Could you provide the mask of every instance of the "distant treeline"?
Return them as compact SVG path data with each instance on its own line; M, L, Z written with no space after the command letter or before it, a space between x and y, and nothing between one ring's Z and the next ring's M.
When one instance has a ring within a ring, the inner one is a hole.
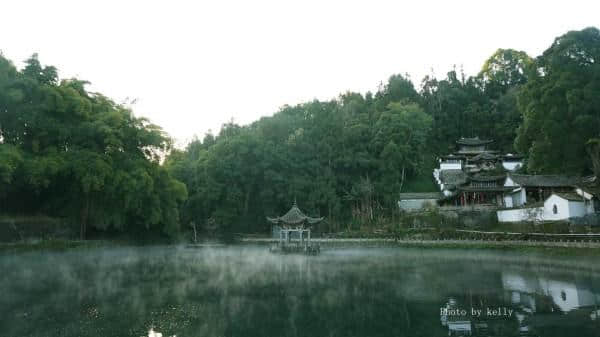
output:
M456 138L477 136L494 139L496 150L525 154L527 172L534 173L592 174L600 171L600 31L594 27L561 35L542 55L533 58L521 51L500 49L485 61L479 74L469 77L454 69L442 80L428 75L416 87L408 76L394 75L374 93L345 93L330 101L314 101L294 106L285 106L271 117L265 117L247 126L225 123L219 134L192 141L183 151L172 148L170 139L159 127L132 115L130 110L99 94L87 92L83 82L75 79L58 81L56 68L41 66L35 54L20 72L6 59L0 57L0 209L3 213L41 213L72 218L80 222L83 236L87 226L133 230L158 229L172 236L185 231L192 222L201 230L220 233L269 231L265 216L281 215L296 198L300 207L312 216L326 216L325 230L338 230L353 226L370 227L392 222L397 215L398 192L435 190L431 173L437 155L452 152Z

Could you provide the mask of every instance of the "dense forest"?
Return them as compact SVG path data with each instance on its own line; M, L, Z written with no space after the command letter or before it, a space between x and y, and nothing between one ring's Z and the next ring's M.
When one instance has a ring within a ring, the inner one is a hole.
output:
M184 150L173 148L171 139L157 126L132 114L131 110L98 93L87 92L86 82L75 79L59 80L56 68L42 65L34 54L21 71L0 55L0 212L7 214L44 214L71 219L81 225L81 237L86 237L87 228L135 231L160 231L172 237L181 236L193 224L205 233L266 233L270 228L264 217L284 214L295 198L307 214L327 217L321 229L327 231L377 227L394 222L398 216L396 202L400 192L436 191L431 172L438 156L453 151L456 138L476 136L494 139L496 150L525 154L527 173L600 174L600 31L594 27L561 35L542 55L534 58L521 51L500 48L486 61L477 75L469 76L454 68L443 78L428 76L416 84L406 75L394 75L374 93L347 92L330 101L314 101L282 108L271 117L264 117L249 125L225 124L217 135L209 134L188 144Z

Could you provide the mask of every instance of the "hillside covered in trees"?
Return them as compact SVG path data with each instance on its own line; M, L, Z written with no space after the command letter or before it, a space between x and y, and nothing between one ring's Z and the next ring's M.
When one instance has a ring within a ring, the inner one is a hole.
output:
M394 75L374 93L343 93L336 99L283 107L271 117L264 117L249 125L225 124L217 136L210 134L191 142L184 150L172 149L170 138L160 128L100 94L86 91L85 82L74 79L59 81L56 68L41 65L36 56L29 59L22 70L17 70L11 62L0 56L0 212L7 214L41 214L69 218L80 224L82 238L88 226L101 229L154 230L173 236L187 230L190 223L221 233L246 232L266 232L270 229L264 217L279 215L287 210L295 198L308 214L327 217L321 230L332 231L393 223L398 216L396 202L400 192L436 191L431 172L437 156L452 151L456 138L477 136L494 139L496 150L525 154L527 171L532 173L599 174L600 167L600 31L594 27L561 35L542 55L534 58L521 51L500 49L484 62L480 73L469 77L454 68L443 78L427 77L415 84L408 76Z

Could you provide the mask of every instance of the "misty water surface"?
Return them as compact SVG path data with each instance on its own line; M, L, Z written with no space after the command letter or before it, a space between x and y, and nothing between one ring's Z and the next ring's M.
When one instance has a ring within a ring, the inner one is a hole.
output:
M439 336L458 335L490 336L600 336L600 266L593 260L572 259L524 258L512 254L455 250L381 249L342 249L325 251L316 257L270 255L264 247L233 246L224 248L194 249L175 247L82 250L63 253L34 253L0 256L0 336L243 336Z

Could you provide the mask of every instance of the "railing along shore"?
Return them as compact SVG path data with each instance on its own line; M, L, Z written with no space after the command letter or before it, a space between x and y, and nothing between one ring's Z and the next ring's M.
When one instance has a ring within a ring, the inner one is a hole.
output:
M435 239L407 238L313 238L312 241L326 247L355 246L441 246L447 245L468 246L487 246L494 247L511 246L534 247L554 247L577 248L600 248L600 235L596 234L573 234L517 233L466 231L466 233L482 235L478 237L468 238L439 238ZM238 241L249 243L276 243L278 239L267 237L245 237L241 236ZM486 236L493 233L497 237ZM505 238L510 236L515 239ZM507 235L503 237L497 235ZM522 237L517 239L517 235ZM525 239L521 238L526 235Z

